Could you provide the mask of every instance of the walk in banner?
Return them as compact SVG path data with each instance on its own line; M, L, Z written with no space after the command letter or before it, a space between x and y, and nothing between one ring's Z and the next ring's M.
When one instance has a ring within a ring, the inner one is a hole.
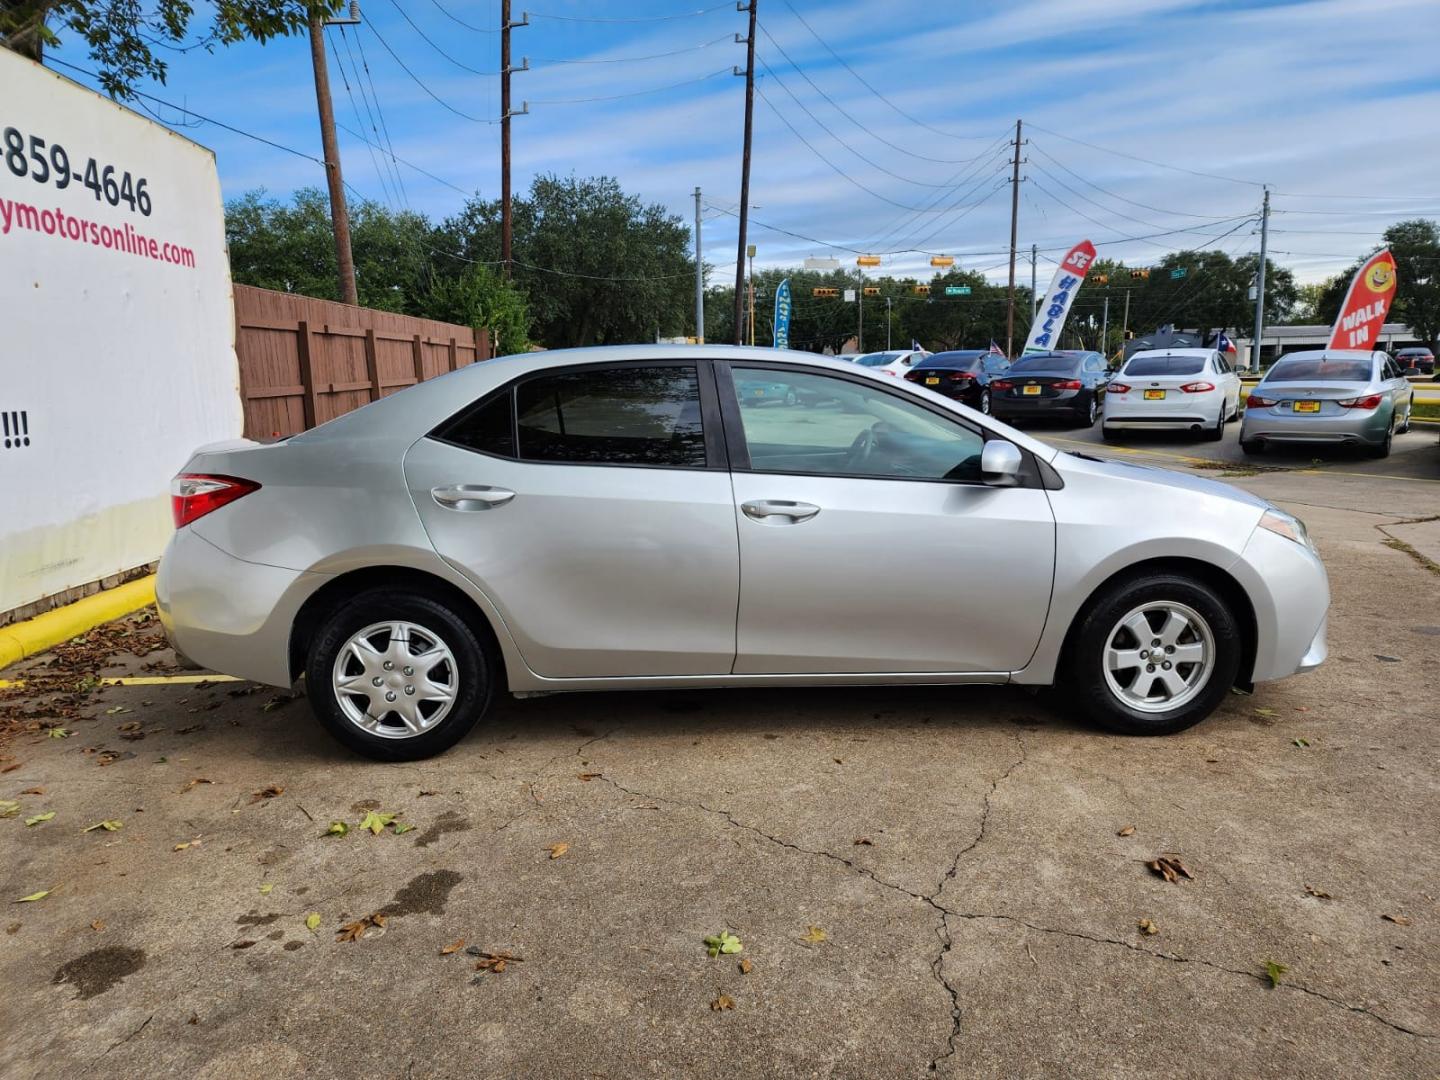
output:
M1096 256L1096 249L1090 241L1083 240L1069 250L1059 265L1025 343L1022 355L1047 352L1058 347L1059 338L1075 296Z
M780 284L777 290L775 299L773 344L775 348L789 349L789 332L792 309L792 298L790 281L787 277Z
M1392 254L1387 249L1379 252L1364 263L1354 276L1331 333L1328 348L1367 350L1372 349L1381 332L1388 312L1396 295L1397 281L1396 265Z

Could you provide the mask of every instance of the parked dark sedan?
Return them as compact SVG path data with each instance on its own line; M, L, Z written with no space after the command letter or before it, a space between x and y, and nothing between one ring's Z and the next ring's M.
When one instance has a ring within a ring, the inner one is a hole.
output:
M1394 355L1394 359L1403 372L1407 372L1411 369L1416 369L1420 375L1432 375L1436 373L1435 357L1431 350L1425 347L1400 348Z
M935 354L917 363L905 374L905 378L967 405L988 415L992 407L992 381L1009 370L1010 365L1003 355L981 350L956 350Z
M991 383L993 415L1000 419L1045 418L1061 419L1083 427L1093 426L1102 405L1103 387L1107 379L1103 355L1091 352L1056 352L1023 356L1011 365L1007 374Z

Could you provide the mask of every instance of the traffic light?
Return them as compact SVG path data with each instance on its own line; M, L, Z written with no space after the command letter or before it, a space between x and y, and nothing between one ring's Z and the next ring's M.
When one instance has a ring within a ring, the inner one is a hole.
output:
M869 297L878 297L881 292L880 288L876 286L863 287L863 295Z
M1130 269L1130 275L1131 279L1148 279L1150 272L1148 268Z
M838 288L824 287L817 287L812 289L812 296L816 298L836 298L839 294Z
M1096 281L1101 285L1108 284L1109 279L1108 274L1101 274L1097 276Z
M913 286L912 287L912 291L917 295L924 296L928 296L931 290L931 286L927 284L918 284Z

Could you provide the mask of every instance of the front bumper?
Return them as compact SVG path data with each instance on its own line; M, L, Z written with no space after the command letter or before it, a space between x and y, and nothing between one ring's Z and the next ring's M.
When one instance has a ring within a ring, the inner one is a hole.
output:
M1326 632L1330 594L1327 573L1316 551L1257 526L1238 561L1230 569L1248 595L1255 616L1256 646L1251 680L1258 683L1316 669L1327 657Z

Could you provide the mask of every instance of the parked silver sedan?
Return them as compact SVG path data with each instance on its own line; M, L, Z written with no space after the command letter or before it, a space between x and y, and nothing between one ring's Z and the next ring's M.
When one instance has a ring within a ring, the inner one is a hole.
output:
M278 444L232 443L198 451L173 485L176 532L160 565L157 592L162 620L177 650L211 669L286 687L303 675L314 714L347 747L382 760L416 759L450 748L485 714L495 692L862 684L1064 684L1077 711L1114 732L1169 734L1202 720L1237 686L1309 670L1325 659L1326 571L1299 520L1245 492L1205 479L1067 454L917 385L804 353L752 349L649 346L550 352L481 363L421 384ZM781 380L810 402L740 409L736 384ZM904 548L903 565L875 560L875 552Z
M1410 430L1414 391L1388 353L1348 350L1315 350L1288 354L1277 361L1250 393L1241 425L1240 444L1245 453L1261 453L1270 443L1322 443L1360 445L1382 459L1389 455L1394 434Z

